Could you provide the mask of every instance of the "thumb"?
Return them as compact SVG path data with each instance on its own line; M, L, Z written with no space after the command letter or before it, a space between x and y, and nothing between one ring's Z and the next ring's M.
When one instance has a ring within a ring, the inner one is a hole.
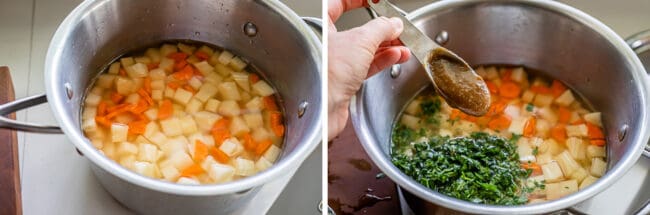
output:
M360 40L360 45L370 52L374 54L378 47L385 41L389 41L397 39L403 30L403 25L402 20L396 17L390 18L384 17L380 17L370 21L362 26L351 29L349 33L355 34Z

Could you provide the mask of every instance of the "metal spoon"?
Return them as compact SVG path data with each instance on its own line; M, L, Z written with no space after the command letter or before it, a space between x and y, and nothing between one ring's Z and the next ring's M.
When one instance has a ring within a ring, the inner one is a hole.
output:
M380 15L388 17L397 17L401 19L405 28L399 38L405 46L409 48L413 54L424 67L437 92L444 98L449 105L458 109L468 114L476 116L481 116L487 113L490 103L490 95L487 86L481 77L477 75L471 67L462 59L452 52L436 43L418 29L397 10L392 4L385 0L367 0L370 8Z

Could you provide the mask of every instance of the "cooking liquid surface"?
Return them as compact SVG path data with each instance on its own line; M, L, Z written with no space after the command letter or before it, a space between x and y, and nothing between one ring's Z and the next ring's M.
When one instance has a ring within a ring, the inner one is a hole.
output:
M431 51L428 62L425 68L430 73L437 90L444 98L449 105L473 116L482 116L487 112L490 104L490 94L486 85L482 78L474 73L474 72L467 64L451 57L447 51L441 48Z

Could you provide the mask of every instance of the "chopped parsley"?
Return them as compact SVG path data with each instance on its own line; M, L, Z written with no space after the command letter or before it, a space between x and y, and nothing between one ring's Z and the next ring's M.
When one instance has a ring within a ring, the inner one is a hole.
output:
M533 148L532 154L535 156L537 156L539 152L539 150L537 146Z
M534 105L533 105L530 103L529 102L526 106L526 110L529 112L532 112L534 109Z

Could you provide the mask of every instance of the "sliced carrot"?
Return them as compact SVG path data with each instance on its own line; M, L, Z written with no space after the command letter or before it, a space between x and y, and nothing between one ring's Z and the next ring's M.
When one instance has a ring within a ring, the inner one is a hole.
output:
M566 140L566 129L564 124L559 124L550 129L550 133L551 137L556 140L562 143Z
M176 80L185 81L191 79L194 74L194 70L193 70L191 65L186 65L179 71L172 74L173 76Z
M109 108L107 115L106 113L106 118L109 119L111 119L121 114L131 110L131 107L132 109L134 105L128 104L123 104L119 105Z
M505 109L506 105L506 103L501 101L496 101L491 104L486 115L487 116L495 116L502 113Z
M263 101L264 105L265 108L271 111L278 111L278 107L273 96L269 95L271 96L267 96L263 97Z
M98 116L102 116L106 114L107 114L107 105L104 101L100 101L97 107L96 114Z
M504 114L501 114L499 115L490 121L488 122L488 126L490 129L497 130L502 130L506 129L510 126L511 122L511 121L510 117Z
M230 131L228 127L229 123L231 122L227 119L223 118L214 123L211 133L214 139L215 143L215 145L219 146L227 139L231 137Z
M259 142L255 150L255 154L259 156L260 155L264 154L272 144L272 141L270 140L266 140Z
M503 74L502 77L501 77L504 82L510 82L512 79L512 69L506 69Z
M125 97L120 94L116 92L112 92L110 96L111 102L112 100L114 104L120 104L123 100L124 98Z
M255 148L256 148L256 144L252 138L251 134L247 132L243 134L241 138L242 138L243 144L245 149L250 151L254 152Z
M531 137L535 135L536 131L536 118L534 117L530 117L527 121L524 127L523 134L526 137Z
M461 117L462 112L459 110L454 108L454 109L451 110L450 116L450 120L457 120L461 119L462 115Z
M208 147L200 140L196 140L194 150L194 160L197 162L201 162L207 157L208 153Z
M177 82L172 81L172 82L167 83L167 86L172 89L174 90L178 89L181 85Z
M228 155L218 148L214 147L211 147L210 149L210 153L213 157L217 161L221 163L228 163L229 159L230 159Z
M193 75L196 76L200 77L204 77L204 76L197 68L193 67L192 66L193 70Z
M499 88L499 92L502 97L512 99L516 98L520 95L521 91L521 89L516 83L512 82L503 82Z
M601 128L597 126L590 123L585 123L588 129L588 135L590 139L604 139L605 137L605 136Z
M260 79L260 78L257 74L251 73L249 76L249 82L253 84L257 83Z
M123 77L127 76L126 71L127 70L121 69L120 69L118 73L120 76L125 76Z
M557 80L553 80L553 81L550 88L551 93L556 97L560 97L559 96L566 91L567 87L559 81Z
M145 133L146 127L149 122L146 120L137 120L139 121L135 121L128 123L128 133L130 134L134 134L136 135Z
M109 128L110 126L111 128L112 122L105 117L103 116L96 116L95 119L95 121L98 125Z
M153 99L151 97L147 91L144 89L142 88L137 92L144 101L149 105L153 105L154 103Z
M188 56L188 55L182 52L174 52L176 53L171 53L166 57L172 59L176 62L185 61L185 60Z
M537 175L541 175L542 173L542 171L541 166L536 163L521 163L521 167L524 169L528 169L532 170L531 176Z
M178 61L180 62L176 62L174 65L174 71L177 71L183 69L186 65L187 67L187 62L185 61Z
M570 120L571 116L571 112L565 107L560 106L558 110L558 121L561 123L568 123Z
M206 171L198 164L196 163L192 165L183 170L180 175L181 177L185 177L194 176L204 173Z
M149 94L151 94L152 90L151 85L151 81L152 81L150 77L145 77L143 81L143 89Z
M158 119L162 120L167 118L171 116L173 113L173 108L172 103L170 100L166 99L164 99L158 110Z
M131 107L129 110L132 113L136 114L140 114L149 109L149 105L144 99L140 99L136 105Z
M147 63L147 68L150 70L155 69L159 67L159 63L149 63L148 65Z
M499 95L498 94L498 89L499 89L494 82L487 80L485 82L491 94Z
M271 111L270 117L271 127L276 136L281 137L285 134L284 133L285 128L282 122L282 115L281 113L277 111L273 111L272 113Z
M196 51L194 54L195 56L201 60L207 60L209 57L209 55L205 53L200 51Z
M594 140L590 140L590 143L591 145L602 146L606 145L606 141L603 139L592 139Z
M584 124L585 123L584 119L581 118L576 121L569 124L574 125Z
M551 89L545 86L542 86L538 85L536 86L531 86L530 89L533 92L539 94L551 94Z
M189 85L183 85L185 86L181 87L187 91L191 92L193 94L197 93L196 92L196 90Z

